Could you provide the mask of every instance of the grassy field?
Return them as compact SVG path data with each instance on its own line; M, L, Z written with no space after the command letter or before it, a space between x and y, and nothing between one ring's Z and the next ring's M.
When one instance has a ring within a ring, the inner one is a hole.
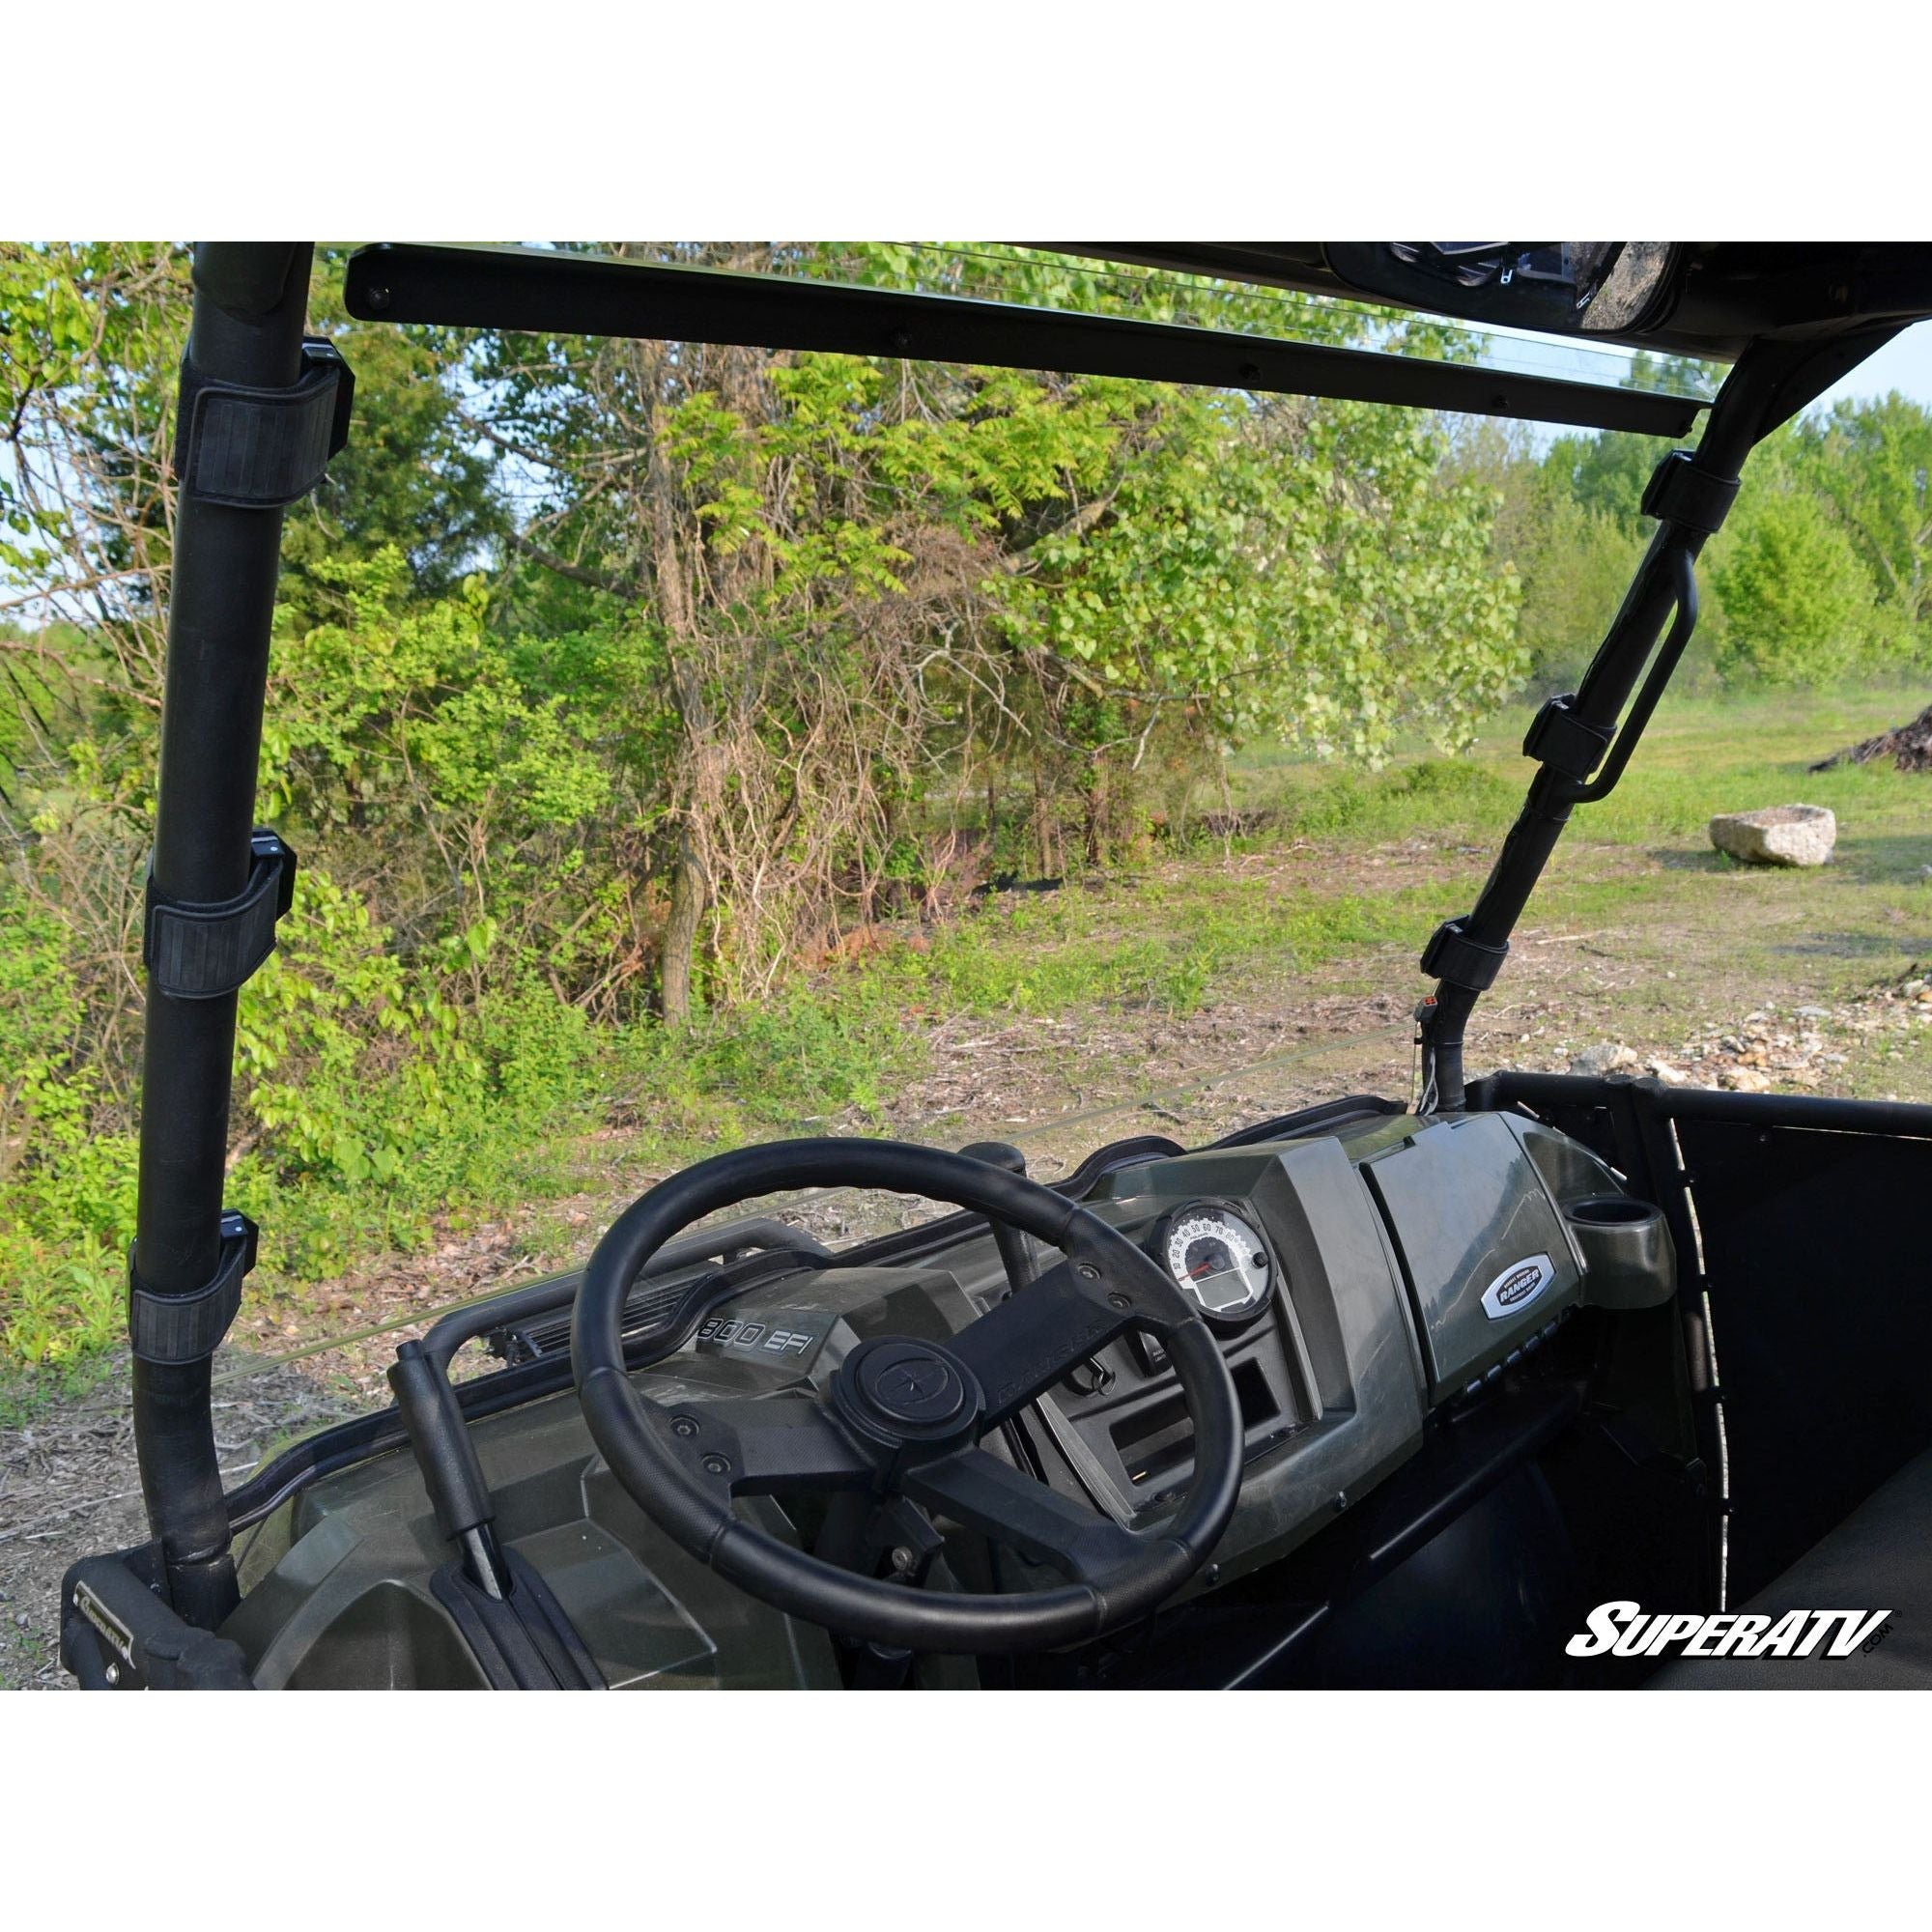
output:
M1808 772L1817 759L1913 712L1918 694L1871 692L1665 701L1622 783L1607 801L1579 809L1526 915L1520 947L1493 998L1507 1004L1530 953L1552 934L1619 968L1618 1026L1657 1044L1704 1021L1762 1006L1853 999L1932 952L1932 781L1876 765ZM1421 980L1389 952L1414 954L1441 916L1465 909L1520 803L1530 768L1520 752L1528 707L1495 718L1467 755L1454 761L1414 753L1378 775L1361 775L1261 751L1234 761L1230 789L1245 819L1240 838L1202 844L1139 878L988 911L935 941L923 968L927 985L980 1011L1016 1004L1048 1012L1137 999L1180 1007L1291 991L1294 982L1420 994ZM1816 873L1741 867L1711 849L1706 827L1713 813L1799 801L1831 807L1840 826L1834 864Z

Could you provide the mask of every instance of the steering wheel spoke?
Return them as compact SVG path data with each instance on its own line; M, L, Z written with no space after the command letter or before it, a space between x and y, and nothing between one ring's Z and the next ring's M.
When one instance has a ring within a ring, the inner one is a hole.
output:
M900 1487L913 1500L1060 1572L1071 1580L1103 1586L1128 1570L1147 1550L1142 1539L1101 1515L1068 1499L979 1447L921 1465L907 1473Z
M668 1409L662 1427L680 1461L699 1481L731 1496L869 1488L874 1482L873 1465L815 1402L781 1397L762 1399L728 1399L680 1404Z
M1125 1330L1137 1317L1130 1301L1122 1294L1122 1307L1111 1303L1096 1270L1087 1264L1062 1263L994 1306L950 1341L951 1350L975 1373L984 1399L981 1434L1011 1416L1085 1358Z

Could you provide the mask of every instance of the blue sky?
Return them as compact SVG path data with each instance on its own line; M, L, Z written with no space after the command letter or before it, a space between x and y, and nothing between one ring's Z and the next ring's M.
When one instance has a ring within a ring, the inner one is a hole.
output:
M1932 406L1932 323L1920 323L1911 327L1823 395L1817 407L1826 407L1842 397L1879 397L1893 389L1923 405Z

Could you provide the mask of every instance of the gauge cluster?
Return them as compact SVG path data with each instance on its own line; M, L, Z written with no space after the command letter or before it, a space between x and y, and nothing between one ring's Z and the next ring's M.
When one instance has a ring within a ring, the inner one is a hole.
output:
M1263 1313L1272 1297L1276 1268L1266 1238L1249 1218L1224 1204L1197 1200L1162 1218L1155 1231L1150 1249L1212 1326L1225 1333L1240 1328Z

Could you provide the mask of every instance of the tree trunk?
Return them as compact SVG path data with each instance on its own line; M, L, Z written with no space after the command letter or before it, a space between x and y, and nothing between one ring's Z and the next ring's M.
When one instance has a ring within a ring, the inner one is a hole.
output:
M679 854L672 880L670 902L662 943L661 986L663 1016L668 1027L682 1028L691 1020L694 1003L694 965L696 940L706 899L703 867L688 832L680 837Z
M695 951L711 886L705 862L703 812L715 809L713 721L704 689L692 575L695 535L681 528L677 482L667 456L662 387L663 348L653 343L636 349L641 390L652 398L646 424L648 449L644 497L645 541L658 615L664 627L673 695L685 744L685 798L661 955L661 999L665 1024L675 1029L690 1023L694 1005Z

